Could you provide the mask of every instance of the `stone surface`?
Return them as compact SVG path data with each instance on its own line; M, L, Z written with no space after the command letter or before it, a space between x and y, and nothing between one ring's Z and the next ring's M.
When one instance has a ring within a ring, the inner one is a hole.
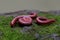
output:
M0 36L4 35L3 34L2 30L1 32L0 30Z
M52 10L48 11L49 13L57 15L60 15L60 10Z
M36 12L37 13L41 11L38 10L21 10L14 12L4 13L0 13L0 16L13 16L24 15L29 14L31 12Z
M16 16L20 15L29 14L30 12L34 12L38 13L41 12L45 13L45 11L35 10L20 10L18 11L5 13L0 13L0 16ZM58 15L60 15L60 10L52 10L48 11L48 13Z
M28 31L32 29L32 27L28 26L24 26L22 30L20 32L25 33L29 32Z

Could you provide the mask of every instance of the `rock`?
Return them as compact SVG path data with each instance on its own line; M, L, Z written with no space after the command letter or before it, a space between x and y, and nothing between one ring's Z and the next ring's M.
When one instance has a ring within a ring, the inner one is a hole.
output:
M0 36L4 35L3 34L2 30L1 32L0 30Z
M49 13L57 15L60 15L60 10L52 10L48 11Z
M40 38L40 35L37 33L35 33L35 37L36 39Z
M23 33L29 32L27 31L32 29L32 27L28 26L24 26L22 30L20 31Z
M52 34L51 37L55 40L60 40L60 36L57 35L59 34Z
M31 12L36 12L37 13L41 11L37 10L20 10L18 11L12 12L4 13L0 13L0 16L16 16L20 15L29 14Z

